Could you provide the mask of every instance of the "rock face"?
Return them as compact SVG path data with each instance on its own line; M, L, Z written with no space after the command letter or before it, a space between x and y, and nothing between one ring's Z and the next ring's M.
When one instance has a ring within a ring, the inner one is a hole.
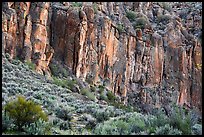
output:
M5 52L10 54L11 58L15 57L16 55L17 39L16 32L17 34L17 15L15 10L11 8L13 4L14 3L8 2L10 3L4 3L2 4L3 8L2 19L2 33L3 49Z
M5 50L5 52L10 54L12 59L13 58L17 57L25 61L31 61L36 64L36 69L39 73L44 74L50 74L49 70L50 71L48 66L54 52L52 48L49 44L48 29L49 29L47 24L48 18L48 11L50 3L42 2L33 3L27 2L16 2L10 3L3 3L2 29L3 33L2 38L5 43L3 46Z
M26 61L31 61L35 63L37 72L50 75L49 63L52 58L63 63L79 78L92 84L100 85L104 85L116 95L120 95L124 103L135 103L129 99L134 95L133 99L139 97L139 103L146 104L151 104L155 106L161 106L166 103L175 102L179 105L192 107L195 106L201 110L202 106L202 98L201 96L202 86L201 82L202 74L201 70L202 66L202 52L201 33L202 35L201 16L202 7L195 9L196 6L199 7L201 3L183 3L179 5L176 3L166 4L168 3L150 2L97 2L81 3L82 7L74 7L71 2L59 3L61 2L36 2L32 3L28 2L4 2L2 12L2 51L10 54L12 58L18 57ZM129 11L134 11L136 20L127 16ZM189 11L179 10L187 6ZM140 26L143 20L143 27L137 26L140 21Z

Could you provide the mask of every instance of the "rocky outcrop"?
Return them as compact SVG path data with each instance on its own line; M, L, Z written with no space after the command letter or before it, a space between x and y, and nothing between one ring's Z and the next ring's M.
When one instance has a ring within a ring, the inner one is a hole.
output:
M36 69L39 73L44 74L50 74L48 66L54 52L54 51L51 46L50 48L49 42L49 38L47 32L48 11L49 7L50 4L45 2L46 3L41 2L37 3L23 2L15 2L11 3L3 3L4 6L2 20L3 20L2 24L3 36L2 36L6 43L3 46L5 50L5 52L10 54L12 59L13 58L17 57L25 61L31 61L36 64Z
M202 103L201 95L202 87L201 82L202 74L201 70L202 64L201 42L199 37L202 33L201 28L201 14L200 3L181 3L183 4L176 3L146 2L98 2L80 3L80 7L75 6L70 2L55 2L51 3L47 2L19 2L9 3L3 3L2 30L3 52L10 53L12 58L19 57L23 60L32 61L37 65L36 70L42 74L50 74L49 64L52 59L59 61L66 65L76 77L95 85L103 85L108 89L112 91L115 95L119 95L124 103L140 103L142 107L145 104L151 104L157 107L176 101L178 105L186 106L191 108L194 106L201 109ZM184 6L193 9L193 11L183 11ZM129 11L134 11L135 15L127 16ZM138 98L139 101L132 101Z

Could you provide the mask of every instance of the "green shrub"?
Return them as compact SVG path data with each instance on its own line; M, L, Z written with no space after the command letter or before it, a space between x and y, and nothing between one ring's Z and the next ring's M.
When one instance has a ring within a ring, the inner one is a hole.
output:
M11 58L9 53L5 53L5 57L8 59L10 59Z
M124 25L122 24L118 24L117 28L119 32L120 33L124 32Z
M72 2L72 6L75 7L81 7L82 5L82 3L80 2Z
M53 83L64 88L68 88L66 83L67 81L68 80L61 79L54 77L53 78Z
M164 125L170 124L170 120L169 117L166 116L162 109L155 109L155 111L154 115L148 115L148 117L145 121L146 126L148 134L152 134L153 133L154 135L156 128L166 126Z
M105 124L99 124L94 130L94 134L99 135L119 135L119 134L116 129L118 127L116 127L112 125L106 123L108 122L103 123Z
M175 129L171 126L169 124L165 124L167 125L156 128L155 134L153 135L182 135L182 132L177 129Z
M191 133L191 122L190 113L186 114L185 110L182 108L177 107L179 106L175 106L174 109L174 113L172 113L172 114L169 119L170 119L170 125L171 125L175 128L180 129L178 130L182 131L182 134L186 135L190 135Z
M25 63L28 67L29 69L34 70L35 70L36 64L35 64L30 61L26 61Z
M71 126L69 122L67 121L62 121L61 123L60 121L59 128L62 130L68 130Z
M85 81L91 85L94 84L94 79L93 75L89 74L86 76L86 80Z
M33 123L40 119L40 118L44 120L44 121L48 121L48 117L47 116L42 110L41 106L36 104L32 101L26 101L24 97L20 96L19 96L17 100L9 102L5 105L5 110L9 117L13 119L15 124L18 128L18 130L22 130L22 127L25 125Z
M115 94L110 91L108 91L107 94L108 99L110 102L114 102L116 99L115 95L113 95Z
M51 72L51 74L55 76L58 76L59 72L59 68L57 67L58 66L52 63L49 65Z
M97 110L94 114L94 115L98 122L102 122L108 120L109 118L110 113L107 112L101 109Z
M73 85L77 83L75 82L77 81L73 80L61 79L54 77L53 78L53 83L64 88L71 89L75 86Z
M100 94L100 99L102 99L106 101L111 105L119 109L121 109L127 112L132 112L136 111L133 107L129 105L125 105L118 101L120 100L114 95L115 94L110 91L108 91L106 95L103 93Z
M61 77L59 76L63 77L67 77L68 76L68 72L66 68L60 64L54 63L51 62L49 65L51 72L52 75L56 77Z
M23 126L24 131L29 135L50 135L51 133L51 125L47 122L43 121L45 120L40 119L39 120L35 122L30 124L31 125L27 125Z
M112 102L114 101L108 103L110 103L110 104L117 108L122 109L125 107L120 103L118 102Z
M86 104L85 108L83 112L86 112L92 114L94 113L100 108L98 104L94 103L90 103L92 104Z
M95 95L93 93L89 92L87 92L86 95L90 100L95 101L96 99Z
M13 59L11 63L15 65L19 65L21 63L19 59L17 58L15 59Z
M105 87L103 85L99 85L98 87L99 89L99 93L102 93L104 91Z
M80 93L83 95L84 95L88 94L86 93L89 92L89 89L87 88L83 88L85 89L81 89Z
M158 119L152 119L157 121L151 121L153 122L152 125L159 126L157 127L163 126L169 123L170 121L170 119L166 116L162 110L163 109L159 109L156 115L156 118Z
M109 101L107 96L106 96L104 92L101 92L100 95L100 99L103 100L107 101L108 102Z
M169 15L159 15L158 18L158 23L161 22L169 22L171 20L171 16Z
M148 20L146 18L142 17L138 18L137 18L133 26L134 26L135 29L140 29L138 28L144 29L147 24L148 24Z
M170 5L168 4L170 3L164 2L159 2L159 5L166 10L170 12L172 9Z
M127 112L134 112L135 110L132 106L128 105L127 106L121 103L116 102L115 104L114 102L114 106L116 106L118 108L123 110ZM115 105L116 104L118 105Z
M69 88L67 89L71 89L75 86L73 85L78 83L77 82L76 80L67 80L66 83L67 81L67 85Z
M93 129L96 125L96 123L97 125L96 120L92 115L88 114L84 114L83 116L83 120L87 121L86 128L89 129Z
M198 124L195 124L192 128L192 134L195 135L202 135L202 125Z
M96 87L92 85L91 84L90 90L91 88L91 92L96 92Z
M146 129L145 118L141 115L136 114L138 113L132 113L134 114L130 117L126 119L128 120L126 120L129 125L129 132L132 133L137 133L141 131L144 131Z
M98 10L98 5L95 3L93 3L93 5L94 13L97 14Z
M95 95L91 92L90 91L88 88L83 88L85 89L81 89L81 91L80 91L82 95L86 95L90 100L95 101L96 99Z
M67 130L71 129L71 126L70 121L65 121L59 118L54 118L52 122L54 127L59 127L60 130Z
M133 11L128 11L126 14L126 16L131 22L136 20L136 13Z
M115 117L119 115L121 114L118 114L122 111L118 109L117 109L113 106L108 106L105 110L108 114L109 112L109 117Z
M9 130L13 130L15 126L14 123L14 121L6 114L4 110L2 110L2 130L3 132L7 130L8 131Z
M114 127L117 127L116 130L119 135L126 135L130 133L128 133L129 131L129 127L128 123L127 123L122 120L118 120L114 122Z
M129 115L128 114L118 117L115 119L111 119L102 123L98 124L94 131L95 134L112 135L129 135L133 133L138 133L145 130L146 124L145 126L144 118L143 116L137 113L133 113Z
M62 107L64 108L60 107L56 109L56 115L57 117L62 119L66 121L70 121L72 119L70 111L71 112L75 109L72 107Z

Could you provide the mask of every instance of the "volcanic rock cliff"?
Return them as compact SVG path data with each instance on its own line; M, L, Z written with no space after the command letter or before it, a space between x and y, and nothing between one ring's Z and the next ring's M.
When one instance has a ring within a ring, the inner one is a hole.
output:
M50 64L55 61L65 65L77 77L92 84L103 85L115 94L120 96L122 101L126 104L138 105L149 104L159 107L167 104L171 102L175 102L180 105L190 108L194 107L202 109L202 86L201 82L202 76L202 45L201 41L202 27L202 3L194 2L190 3L170 2L166 3L156 2L84 2L80 3L70 2L4 2L2 10L2 52L9 53L12 58L18 58L23 61L31 61L36 64L36 71L42 74L51 76Z

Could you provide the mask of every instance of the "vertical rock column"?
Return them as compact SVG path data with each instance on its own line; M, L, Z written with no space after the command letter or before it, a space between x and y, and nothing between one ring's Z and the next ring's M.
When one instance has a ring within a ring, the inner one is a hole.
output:
M92 6L85 6L83 9L83 10L86 14L87 18L87 33L86 42L85 40L86 45L85 45L88 49L87 53L85 54L87 55L86 60L86 75L84 73L84 76L86 76L86 79L88 82L93 84L97 83L98 79L98 72L99 66L98 68L97 53L97 43L96 36L95 31L96 33L96 27L94 23L94 18L95 14L94 13L94 8L93 10Z
M87 71L86 68L87 67L86 64L86 55L88 48L85 42L86 41L87 29L87 17L84 11L80 11L79 14L80 19L79 30L79 36L78 40L75 41L78 41L75 46L77 46L74 48L78 47L78 51L75 53L76 55L75 59L79 59L76 61L75 60L75 64L74 71L76 72L76 76L82 78L82 80L85 80ZM76 54L77 53L79 54Z
M65 34L64 37L66 38L65 41L64 57L64 61L67 66L72 70L75 75L76 73L76 67L78 63L78 58L80 46L79 47L80 31L80 24L79 11L75 9L68 11L68 15L67 20L66 19L67 25L65 30Z
M194 49L193 54L193 68L192 77L193 79L191 93L192 105L197 107L198 108L202 111L202 47L200 42L197 41L196 40Z
M68 40L67 40L69 35L66 34L67 30L69 28L67 24L68 16L67 18L68 14L67 11L60 9L55 5L53 3L52 8L52 12L50 30L51 28L51 35L50 39L51 43L50 44L53 48L55 52L54 57L57 60L64 61L65 55L65 47Z
M3 33L2 38L3 40L1 41L4 41L3 50L5 50L5 53L9 53L11 58L15 58L16 56L17 37L16 35L17 31L17 15L15 10L10 7L12 7L14 3L12 2L7 2L9 3L3 2L3 6L2 19L2 31Z
M36 66L36 71L41 74L49 74L49 70L48 66L54 52L54 50L48 45L47 44L47 37L48 39L46 24L47 26L48 15L48 11L50 4L49 2L34 2L36 3L32 3L30 12L32 20L32 31L31 35L32 51L32 60L35 62Z
M16 48L17 52L17 56L20 58L22 58L22 54L24 43L25 36L24 35L25 31L24 33L25 26L27 22L26 19L26 17L29 13L30 7L30 2L15 2L15 9L17 13L17 46ZM30 24L28 24L26 29L28 30L28 28ZM31 33L30 31L29 33Z
M127 59L126 60L126 68L125 75L124 88L124 92L122 93L122 97L124 97L123 103L126 104L127 102L127 92L130 86L129 84L133 76L135 64L135 55L136 41L135 37L131 36L128 36L128 40L126 54Z
M135 72L133 76L133 83L138 83L140 81L142 74L142 61L143 55L145 48L142 39L142 31L140 30L136 30L137 39L136 46L136 51L135 55L136 53L135 58L136 56L135 63Z
M188 88L187 83L187 61L186 52L184 48L180 46L178 50L179 50L179 81L178 85L179 84L178 88L180 96L179 94L178 98L177 103L178 104L183 106L184 104L188 104L187 99L187 86Z
M31 37L32 26L31 17L29 14L27 17L26 15L26 23L24 31L24 44L22 50L22 54L21 56L23 60L27 61L31 61L32 51L32 46L30 37Z
M162 38L159 34L155 33L151 36L153 37L153 42L154 40L153 44L154 46L152 50L152 55L151 53L152 57L151 59L152 63L151 61L153 68L152 68L153 70L153 75L155 75L151 77L154 79L151 80L153 84L159 85L161 82L162 81L163 69L164 55L163 42Z

